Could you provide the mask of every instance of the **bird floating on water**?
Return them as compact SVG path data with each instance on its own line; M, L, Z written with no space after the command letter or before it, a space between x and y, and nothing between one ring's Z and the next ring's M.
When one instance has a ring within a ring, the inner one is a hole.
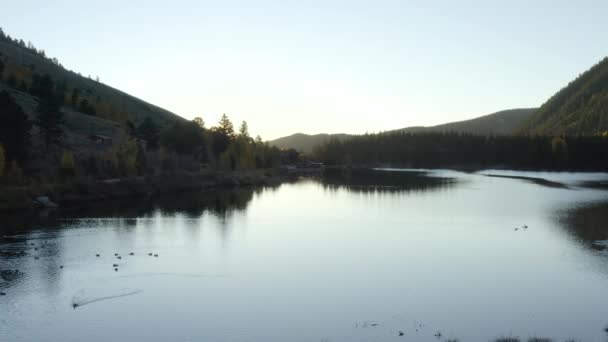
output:
M135 254L132 252L130 253L128 254L132 256Z
M398 334L398 336L404 336L404 332L403 331L399 331Z
M96 257L100 257L100 254L96 254Z

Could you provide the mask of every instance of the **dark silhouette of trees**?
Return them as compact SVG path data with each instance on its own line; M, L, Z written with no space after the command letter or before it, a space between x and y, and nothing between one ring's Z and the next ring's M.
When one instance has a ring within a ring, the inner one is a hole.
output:
M157 125L151 118L147 117L138 127L137 132L139 138L145 140L148 149L154 149L158 148L159 144L160 135L160 131Z
M30 93L35 96L39 97L40 99L55 103L57 104L55 93L54 83L50 75L47 74L43 75L34 74L32 78L32 83L30 89Z
M608 138L601 136L552 137L534 136L479 136L456 133L388 133L383 134L366 134L343 141L335 139L316 148L314 154L316 158L330 165L388 166L422 168L465 168L470 169L494 167L520 169L579 170L608 170Z
M0 94L0 113L2 122L0 125L0 144L4 145L6 156L6 161L17 161L22 164L26 159L27 154L31 139L30 132L32 125L27 116L9 93L3 90Z
M41 100L38 105L36 110L37 116L35 122L39 129L40 133L47 148L54 144L59 144L63 136L63 130L62 126L63 122L63 114L60 110L59 105L53 99L49 100Z
M205 124L203 119L200 117L195 117L193 120L193 122L197 124L201 129L203 129L205 128Z
M217 160L219 160L220 156L226 151L234 139L235 135L233 125L231 121L228 118L226 114L223 114L217 126L211 128L211 139L212 143L211 150L213 157Z
M96 112L95 108L91 105L87 99L83 99L78 106L78 111L79 111L85 114L91 115L95 115L97 113Z
M175 152L183 154L199 155L202 149L206 149L206 139L204 130L193 121L181 122L176 121L176 122L161 133L161 145Z
M0 60L0 82L3 78L3 75L5 67L4 61Z
M71 105L74 107L78 106L79 102L80 93L80 89L78 88L73 88L71 94Z
M216 129L217 130L231 139L231 140L235 138L235 134L233 125L231 121L229 119L226 114L223 114L220 120Z

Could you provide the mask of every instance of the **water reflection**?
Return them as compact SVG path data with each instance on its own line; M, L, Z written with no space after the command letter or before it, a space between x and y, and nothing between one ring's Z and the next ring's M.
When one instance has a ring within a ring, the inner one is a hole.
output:
M350 192L366 194L371 194L381 192L390 193L413 192L435 191L453 187L457 182L455 178L435 176L430 176L426 171L394 171L374 169L355 169L335 170L331 169L326 171L320 181L325 189L333 190L344 189Z
M136 218L149 216L159 212L164 216L179 214L191 219L200 217L207 213L226 220L236 212L244 211L255 196L267 191L274 191L271 187L257 188L227 189L222 191L204 192L187 192L164 195L160 198L128 199L99 202L94 205L87 203L84 207L13 214L2 215L2 233L4 242L10 242L19 238L16 234L23 233L33 228L37 229L42 228L47 230L51 228L60 228L62 220L96 218L112 219L121 218L121 225L131 226L136 224Z
M608 197L603 191L577 188L572 182L553 175L523 175L565 183L568 187L551 187L519 179L440 171L353 171L326 174L325 178L281 186L279 190L264 188L219 191L211 193L185 193L165 198L103 203L89 209L77 208L11 219L11 235L0 242L0 271L0 290L8 295L0 298L0 330L7 341L100 341L130 339L153 342L171 340L216 341L283 341L296 339L304 341L370 341L409 340L435 342L438 330L447 338L455 337L463 341L487 341L504 334L526 337L540 335L562 341L575 336L586 341L603 341L608 309L603 302L608 285L608 259L593 243L608 238L608 203L565 210L583 203L599 203ZM556 212L561 213L559 227L554 219ZM23 249L27 255L11 255ZM530 229L512 229L527 224ZM85 307L74 310L73 303Z
M608 249L606 242L608 239L608 202L601 202L588 205L584 205L565 210L558 216L558 220L563 227L582 244L587 247L599 251Z

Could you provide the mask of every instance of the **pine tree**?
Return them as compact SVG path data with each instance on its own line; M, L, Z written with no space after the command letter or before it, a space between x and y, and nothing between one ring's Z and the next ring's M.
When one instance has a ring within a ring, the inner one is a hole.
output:
M200 117L195 117L193 120L193 122L197 124L200 128L204 129L205 124L203 119Z
M4 148L2 144L0 144L0 178L4 175L5 165L6 161Z
M241 138L248 139L250 138L249 134L248 125L246 121L243 121L239 130L239 134Z
M223 114L219 122L219 124L217 130L224 134L232 140L235 136L234 128L232 123L229 119L226 114Z
M25 160L30 144L30 135L31 123L25 113L8 92L2 91L0 94L0 112L2 115L2 122L0 125L0 141L3 145L6 153L5 157L7 161L18 160L22 162Z
M148 148L153 149L158 147L160 135L160 131L158 127L154 121L148 117L139 125L137 130L138 136L141 139L145 140Z
M38 106L36 111L37 113L36 122L47 148L53 144L59 144L63 136L63 131L62 127L63 121L63 115L58 106L54 101L50 100L48 101L41 101Z

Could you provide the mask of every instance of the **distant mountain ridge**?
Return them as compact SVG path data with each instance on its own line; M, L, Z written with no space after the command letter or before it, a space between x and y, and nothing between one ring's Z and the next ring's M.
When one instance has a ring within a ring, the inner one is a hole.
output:
M480 135L510 135L528 119L534 112L536 108L523 108L506 110L468 120L461 121L426 127L420 126L410 127L388 131L383 133L392 133L401 132L410 133L433 132L453 132L466 133ZM292 148L305 153L311 153L315 147L324 143L335 137L340 140L348 139L356 135L344 134L321 134L309 135L301 133L297 133L292 135L269 141L271 145L284 149Z
M527 134L550 135L593 135L608 132L608 57L605 58L564 87L543 104L519 129L519 133Z
M314 147L328 142L330 139L335 138L342 140L347 139L353 136L348 134L324 134L326 133L311 135L300 133L296 133L288 136L269 141L269 145L284 149L288 149L292 148L305 153L311 153Z
M509 135L514 133L517 128L524 122L535 112L536 108L523 108L515 109L505 110L471 119L426 127L416 126L418 127L411 127L395 130L389 132L406 132L410 133L425 132L455 132L479 135Z

